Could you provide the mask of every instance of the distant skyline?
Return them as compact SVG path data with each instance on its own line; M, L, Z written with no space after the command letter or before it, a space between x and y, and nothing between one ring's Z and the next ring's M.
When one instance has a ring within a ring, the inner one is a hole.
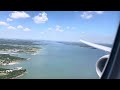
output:
M116 34L118 24L120 20L120 12L118 11L0 11L0 38L15 39L25 39L40 40L44 40L63 41L68 41L77 42L81 39L97 43L113 43L114 38Z

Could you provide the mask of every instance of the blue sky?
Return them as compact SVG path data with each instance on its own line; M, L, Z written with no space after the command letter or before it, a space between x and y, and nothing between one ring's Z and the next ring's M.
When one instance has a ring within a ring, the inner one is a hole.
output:
M46 40L65 41L73 41L77 42L81 39L82 39L93 42L100 43L112 43L114 39L117 29L118 24L120 19L119 17L120 17L119 11L0 11L0 38L28 39L41 40Z

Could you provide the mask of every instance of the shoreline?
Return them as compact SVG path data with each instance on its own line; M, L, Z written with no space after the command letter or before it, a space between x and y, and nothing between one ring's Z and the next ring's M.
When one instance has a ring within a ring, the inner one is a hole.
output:
M23 73L22 74L15 77L9 79L16 79L22 76L26 73L27 73L27 71Z
M19 64L19 62L12 62L8 64L0 64L3 66L12 65Z
M41 52L39 51L36 52L30 55L37 55Z
M25 60L30 60L32 58L28 58Z

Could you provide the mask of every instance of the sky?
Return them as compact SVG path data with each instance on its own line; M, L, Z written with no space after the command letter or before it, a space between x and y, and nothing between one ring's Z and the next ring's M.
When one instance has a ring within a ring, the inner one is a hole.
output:
M120 12L118 11L0 11L0 38L15 39L23 39L42 40L62 41L79 42L80 38L81 39L92 42L99 43L113 43L116 33L120 19Z

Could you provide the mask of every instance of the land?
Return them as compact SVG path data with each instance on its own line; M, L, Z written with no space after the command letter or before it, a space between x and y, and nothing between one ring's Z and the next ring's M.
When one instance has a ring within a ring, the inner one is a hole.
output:
M24 45L15 45L17 46L13 45L0 45L0 53L9 53L7 54L14 53L31 53L32 54L38 52L41 48L36 47L32 46Z
M38 41L33 40L35 41L31 40L27 40L15 39L0 39L0 44L9 45L40 45L36 42Z
M0 79L13 79L24 74L26 71L26 69L22 69L22 67L16 67L18 68L10 69L0 68Z
M95 48L94 48L85 44L78 42L57 42L60 43L67 45L73 45L81 47L85 47L93 49L97 49Z
M12 54L19 53L28 53L33 54L38 52L41 48L42 47L38 47L35 45L39 45L42 44L42 40L40 44L39 42L34 40L35 41L31 40L27 40L13 39L0 39L0 53L5 53L10 54L14 53Z
M10 65L18 63L19 61L23 61L28 59L24 58L8 55L10 54L0 54L0 65Z
M52 41L39 41L27 40L13 39L15 40L11 39L0 39L0 65L8 65L12 65L22 61L26 61L31 58L28 58L28 59L16 56L17 55L15 54L23 53L27 53L33 55L34 55L42 49L41 47L37 47L37 45L47 45L52 43ZM15 79L23 75L25 75L23 74L27 71L26 69L22 69L22 67L12 68L14 69L6 69L5 66L3 67L5 68L0 68L0 79ZM94 49L96 48L94 48L79 42L63 42L57 41L54 43L59 43L67 45L74 45L76 46ZM13 55L14 53L15 55Z
M21 53L29 53L34 55L40 51L41 47L36 47L36 45L40 45L40 43L38 41L28 40L12 39L0 39L0 65L11 65L16 64L21 61L24 61L30 59L29 57L28 59L16 56L16 54ZM22 67L18 67L13 69L0 68L0 79L14 79L19 77L23 75L24 75L24 74L26 71L26 69L22 69Z
M64 42L66 41L62 42L58 41L57 43L59 43L67 45L75 45L81 47L85 47L93 49L97 49L95 48L90 46L80 42L66 42L68 41ZM107 44L97 43L104 46L112 47L112 44Z

